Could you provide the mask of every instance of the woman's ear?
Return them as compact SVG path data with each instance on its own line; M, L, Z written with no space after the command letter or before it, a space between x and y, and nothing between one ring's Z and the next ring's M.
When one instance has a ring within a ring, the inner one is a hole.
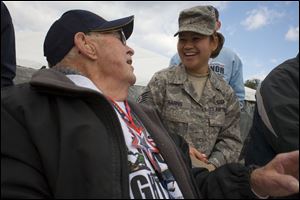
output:
M218 37L215 33L212 37L212 42L211 40L212 46L212 50L213 52L216 51L217 47L218 49L219 39Z
M74 43L75 45L79 51L78 53L86 56L91 59L97 59L96 49L94 45L92 40L87 35L82 32L79 32L75 34L74 39Z
M210 57L213 58L217 57L221 50L223 46L224 40L223 41L219 40L222 38L218 38L220 37L216 34L214 34L213 36L212 34L211 41L211 50L212 52Z

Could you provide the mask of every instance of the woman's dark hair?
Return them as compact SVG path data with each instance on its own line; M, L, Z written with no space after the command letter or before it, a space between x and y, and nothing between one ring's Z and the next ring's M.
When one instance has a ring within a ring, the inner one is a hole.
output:
M216 21L219 21L219 12L214 6L213 8L215 13Z
M217 36L218 38L218 45L216 49L216 50L213 51L210 57L213 58L217 57L219 54L223 46L225 39L223 35L220 33L216 32L210 36L212 41L213 39L214 41L214 37Z

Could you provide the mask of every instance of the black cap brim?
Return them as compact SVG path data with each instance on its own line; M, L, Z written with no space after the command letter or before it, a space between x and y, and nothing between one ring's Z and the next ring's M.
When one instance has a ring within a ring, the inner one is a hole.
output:
M90 31L95 31L104 32L114 30L122 29L127 40L130 37L133 31L134 20L134 16L130 16L128 17L127 17L111 21L108 21L104 23L101 27L97 27Z

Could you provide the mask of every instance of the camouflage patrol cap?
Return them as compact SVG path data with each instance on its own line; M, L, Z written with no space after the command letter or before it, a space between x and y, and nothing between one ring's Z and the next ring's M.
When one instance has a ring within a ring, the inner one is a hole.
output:
M174 36L178 35L180 32L189 31L199 33L205 35L211 35L215 32L216 18L214 8L211 6L197 6L181 11L178 19L179 25L179 30Z

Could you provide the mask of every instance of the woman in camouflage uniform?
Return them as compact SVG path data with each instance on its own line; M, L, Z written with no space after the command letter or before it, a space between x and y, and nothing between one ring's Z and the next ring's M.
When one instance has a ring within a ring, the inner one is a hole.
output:
M240 119L240 110L238 101L231 87L220 77L215 74L209 67L208 60L217 56L224 43L224 37L219 33L215 31L215 19L213 7L209 6L199 6L184 10L180 13L179 20L179 30L175 35L179 36L177 47L182 63L176 66L171 67L158 72L154 75L139 99L139 102L154 106L158 109L163 122L169 133L176 133L184 137L190 143L190 154L207 164L208 169L213 169L227 163L237 161L239 156L242 145L239 123Z

